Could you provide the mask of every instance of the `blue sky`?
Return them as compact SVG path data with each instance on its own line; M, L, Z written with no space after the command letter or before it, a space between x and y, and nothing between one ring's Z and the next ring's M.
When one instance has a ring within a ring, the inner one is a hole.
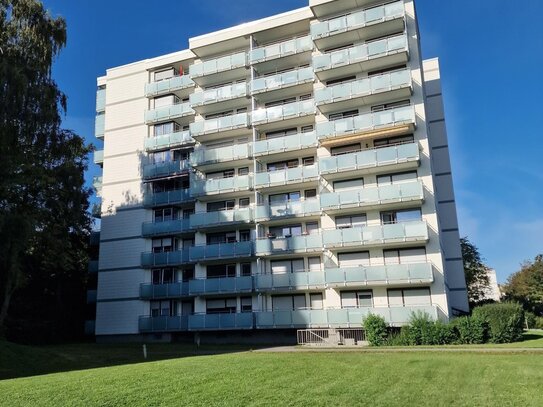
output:
M519 268L519 264L543 252L543 130L538 120L543 116L543 23L543 1L527 0L517 2L488 0L458 0L452 1L418 0L416 3L424 58L440 57L446 114L461 235L467 235L479 248L488 265L496 269L500 283ZM68 96L68 113L64 124L100 146L93 136L96 80L108 68L187 48L190 37L308 5L308 0L234 0L227 2L216 0L162 0L154 2L139 0L45 0L44 4L53 14L65 17L68 24L68 44L55 65L54 75L61 88ZM98 173L98 168L92 164L87 179Z

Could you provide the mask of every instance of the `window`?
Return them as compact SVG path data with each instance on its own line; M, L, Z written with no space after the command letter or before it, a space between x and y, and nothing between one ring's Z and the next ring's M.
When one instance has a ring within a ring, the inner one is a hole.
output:
M150 301L150 313L152 317L167 316L177 316L177 301L169 300L165 300L161 301Z
M411 172L406 172L391 174L385 174L377 176L377 181L378 185L389 184L394 184L417 179L417 174L416 170Z
M165 209L160 209L154 210L154 222L157 223L163 222L170 221L177 218L177 211L172 208L163 208Z
M270 234L277 237L283 237L300 236L302 233L302 228L301 224L297 225L293 225L279 226L270 227L269 230Z
M323 297L322 293L311 293L310 296L310 308L313 309L323 309Z
M316 189L309 189L304 191L304 198L307 199L315 198L317 196Z
M406 68L406 65L404 64L402 65L398 65L391 67L380 69L378 70L368 71L368 76L373 76L378 75L389 72L392 72L404 69Z
M414 209L410 209L394 211L389 211L381 212L381 220L382 224L388 224L413 221L421 220L422 217L420 208L416 208Z
M407 288L405 289L387 289L389 307L390 306L398 306L402 307L404 306L408 306L431 305L431 294L429 288Z
M271 107L280 106L290 103L296 102L296 97L293 97L285 99L265 103L265 107L267 108Z
M154 99L154 107L155 109L161 107L173 105L179 103L180 99L177 96L173 95L168 95L164 96L158 97Z
M409 100L403 100L401 101L384 104L372 106L371 109L372 112L377 112L395 108L403 107L411 105Z
M301 129L301 133L307 133L312 132L314 128L313 129L313 125L308 125L306 126L302 126Z
M250 205L250 198L239 198L239 206L240 208L249 207Z
M236 264L227 264L225 265L208 265L206 269L206 278L215 278L236 277Z
M363 188L364 184L364 182L363 178L359 178L357 179L346 180L340 181L334 181L333 186L335 191L347 190L352 189L358 189Z
M373 299L372 290L365 290L361 291L348 291L341 292L341 308L348 308L373 307Z
M299 98L300 101L310 100L312 98L312 94L303 94L305 95L300 95Z
M292 160L270 163L267 164L267 172L271 171L284 170L288 168L293 168L298 167L299 163L298 159L292 159Z
M338 264L339 268L359 267L364 266L370 266L370 257L368 251L363 251L361 252L338 253Z
M182 218L185 219L189 219L191 215L195 213L195 210L193 209L184 209L182 213Z
M207 212L213 212L227 210L231 210L235 208L235 200L228 200L224 201L220 201L212 202L207 203Z
M222 299L207 299L206 304L206 314L229 313L236 313L236 308L237 302L236 298L226 298Z
M251 263L241 263L240 266L241 276L251 276L252 273L251 268Z
M424 247L420 248L398 249L393 249L383 250L384 261L386 265L393 264L425 263L426 261L426 251Z
M336 224L336 228L340 229L358 227L366 226L367 220L366 214L352 214L354 215L336 216L335 220Z
M152 242L152 248L153 253L157 253L170 252L174 250L175 250L174 245L176 243L176 239L170 238L159 238L157 239L153 239Z
M227 243L231 243L236 242L236 233L235 231L233 232L224 232L212 233L208 233L206 237L208 246L209 245L214 244Z
M315 162L315 158L313 157L305 157L303 158L302 159L302 165L305 166L309 166L314 164Z
M302 295L290 295L272 296L272 310L299 310L306 309L306 300L305 295L301 294Z
M169 69L158 71L153 73L154 78L153 78L155 82L156 82L169 79L177 75L177 71L173 68L169 68Z
M351 144L337 147L332 147L330 151L332 156L334 156L351 153L360 151L361 147L360 143L355 143Z
M250 174L249 173L249 168L247 167L243 167L238 169L238 176L242 176Z
M234 177L235 173L235 169L227 169L229 170L220 171L216 172L206 173L206 179L215 179L230 178Z
M174 122L168 122L166 123L158 124L154 126L153 131L154 136L159 136L173 133L179 131L179 124L178 124Z
M181 304L181 315L185 316L186 315L191 315L194 311L194 300L190 300L192 301L183 301Z
M305 270L304 265L304 258L297 258L295 259L272 260L270 264L271 266L271 270L272 274L283 274L288 273L301 272Z
M222 112L205 115L205 119L212 119L229 116L233 115L233 111L231 110L227 111L224 111Z
M351 75L353 76L344 77L327 81L326 80L326 85L328 86L345 83L348 83L356 80L356 76L355 75Z
M174 269L168 268L164 269L153 269L152 272L152 283L156 285L157 284L169 284L175 282L175 273Z
M283 204L288 202L292 202L299 201L300 199L300 193L299 191L296 191L292 192L279 194L269 195L268 199L270 205L274 205Z
M240 239L239 239L241 242L250 241L250 230L240 230L239 233Z
M252 297L240 297L241 312L252 312Z
M182 271L182 280L183 282L187 282L193 279L194 279L194 269L192 268L188 268L183 270Z
M305 229L306 233L311 235L316 234L318 234L319 230L318 222L307 222L306 225Z
M408 135L406 136L402 136L386 138L376 140L375 139L373 143L375 148L403 144L410 143L414 142L414 136L412 135Z
M297 134L297 128L289 128L287 129L269 132L265 133L265 139L271 139L283 137Z
M324 53L330 53L332 52L341 50L350 48L351 47L355 44L351 43L349 44L348 44L331 48L326 49L325 48Z
M157 193L176 190L185 189L189 188L189 181L188 177L181 177L172 179L153 182L152 189L153 187L153 192Z
M182 240L183 248L186 248L194 246L194 238L186 238Z
M308 260L309 271L320 271L322 270L321 265L321 258L319 257L309 257Z
M329 115L329 121L339 120L342 119L350 117L357 116L359 113L358 109L354 110L352 110L343 112L335 113Z

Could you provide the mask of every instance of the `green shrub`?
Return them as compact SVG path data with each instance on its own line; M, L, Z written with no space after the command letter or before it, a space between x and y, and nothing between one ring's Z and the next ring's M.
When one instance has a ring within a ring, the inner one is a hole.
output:
M525 311L525 327L528 329L533 329L535 326L536 320L536 316L534 313L527 311Z
M409 327L404 329L410 345L441 345L454 343L456 339L455 331L453 327L440 321L434 321L427 313L417 312L412 314Z
M535 320L534 328L537 329L543 329L543 317L536 317Z
M466 316L455 318L451 323L452 327L455 329L457 338L456 343L461 344L481 344L487 341L488 333L488 326L484 319L474 316L470 317Z
M488 304L478 307L473 310L473 316L482 319L488 324L489 330L489 338L492 343L508 343L521 340L524 326L524 311L521 305L517 303L496 303L494 304Z
M387 346L410 346L409 335L409 326L403 326L400 331L393 333L389 335L385 344Z
M385 344L388 335L387 330L387 326L384 318L378 315L370 314L363 319L363 327L365 330L366 339L371 346L381 346Z

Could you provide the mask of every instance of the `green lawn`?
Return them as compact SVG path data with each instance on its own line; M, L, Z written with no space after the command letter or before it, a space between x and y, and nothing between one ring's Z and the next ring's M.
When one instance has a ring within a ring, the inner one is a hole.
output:
M442 353L418 351L406 353L356 352L261 353L223 347L224 354L194 356L196 350L190 345L149 345L150 357L164 360L141 363L141 345L103 345L87 344L34 348L0 342L0 370L4 378L55 371L59 373L0 381L0 405L69 406L155 406L162 405L185 406L197 405L208 406L284 405L321 406L371 405L432 406L467 405L471 406L506 405L543 406L543 353L484 353L446 352ZM523 342L518 346L543 346L543 334L539 333L537 337ZM110 366L96 369L92 366ZM219 349L207 348L211 352Z

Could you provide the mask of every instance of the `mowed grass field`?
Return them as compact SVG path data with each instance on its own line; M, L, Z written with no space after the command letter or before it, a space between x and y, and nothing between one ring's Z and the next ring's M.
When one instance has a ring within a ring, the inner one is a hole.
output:
M163 360L133 363L142 359L140 345L101 345L89 344L39 348L0 343L0 373L5 377L31 374L32 369L44 374L48 358L51 370L61 372L21 378L0 380L0 405L5 406L281 406L345 406L362 405L385 406L543 406L543 353L532 352L512 353L494 353L484 349L476 352L430 352L426 351L400 352L258 352L229 348L202 349L224 354L196 355L192 345L149 345L149 357ZM543 337L534 333L526 344L543 342ZM32 360L32 353L37 353L34 367L22 367ZM112 366L97 368L88 368L108 364ZM19 365L13 365L14 358L19 360Z

